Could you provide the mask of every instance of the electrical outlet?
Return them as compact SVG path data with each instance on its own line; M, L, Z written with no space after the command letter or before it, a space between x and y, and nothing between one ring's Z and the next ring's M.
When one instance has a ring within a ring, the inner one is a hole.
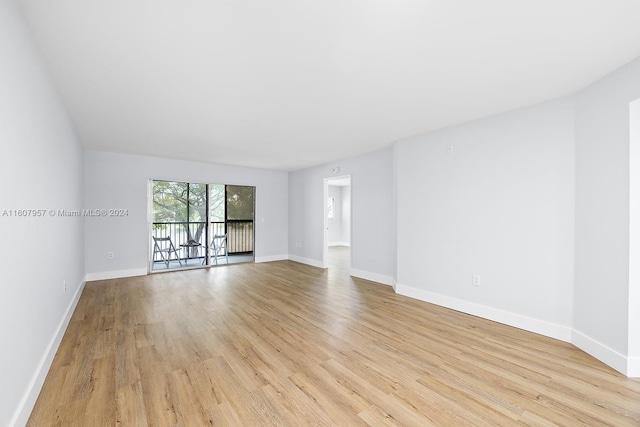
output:
M473 285L476 286L480 286L481 284L481 279L480 275L473 275L472 282Z
M375 257L373 253L370 253L369 256L370 261L374 261L375 259Z
M108 252L108 259L113 259L114 257L114 253L112 252Z
M454 147L452 145L447 147L447 154L452 155L454 151Z

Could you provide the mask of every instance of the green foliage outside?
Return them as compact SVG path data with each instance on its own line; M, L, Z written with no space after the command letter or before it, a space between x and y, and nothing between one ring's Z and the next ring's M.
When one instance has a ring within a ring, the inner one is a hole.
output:
M255 188L248 186L239 186L227 185L227 218L230 220L254 220L254 210Z
M188 240L191 241L201 242L201 238L206 226L206 209L207 197L205 184L162 181L153 181L153 222L166 223L182 223ZM155 229L166 227L165 225L159 224L154 224Z
M210 217L212 222L225 222L225 208L224 204L225 184L209 184L210 192Z

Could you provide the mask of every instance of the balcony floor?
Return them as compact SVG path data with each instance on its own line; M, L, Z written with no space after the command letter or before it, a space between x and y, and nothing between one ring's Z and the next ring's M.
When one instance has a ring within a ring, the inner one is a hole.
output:
M154 261L151 271L176 270L174 269L186 268L203 267L203 257L198 257L196 258L191 258L187 260L181 259L182 265L176 260L171 260L168 265L163 261ZM254 258L253 254L235 254L228 256L229 260L229 264L233 264L253 262ZM217 264L213 263L210 266L223 265L227 264L225 257L219 257Z

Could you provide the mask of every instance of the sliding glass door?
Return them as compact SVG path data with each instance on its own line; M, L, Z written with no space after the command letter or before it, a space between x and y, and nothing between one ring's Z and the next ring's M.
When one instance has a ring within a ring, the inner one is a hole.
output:
M168 181L152 181L152 188L153 200L152 211L153 220L151 229L152 259L151 266L152 270L177 268L202 265L205 258L208 238L207 221L207 185L199 183L176 182Z
M254 261L254 231L255 187L166 181L155 180L150 182L152 197L151 209L150 264L150 271L197 267L242 262Z
M234 254L237 259L253 260L254 246L254 229L255 187L228 185L226 187L226 212L227 242L230 254Z

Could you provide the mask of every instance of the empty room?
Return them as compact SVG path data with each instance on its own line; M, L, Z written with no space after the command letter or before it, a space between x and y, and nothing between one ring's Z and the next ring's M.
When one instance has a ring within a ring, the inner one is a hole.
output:
M581 425L640 426L640 3L634 0L513 2L505 0L473 1L157 1L0 0L0 202L3 270L0 306L0 425L15 426L382 426L570 426Z

